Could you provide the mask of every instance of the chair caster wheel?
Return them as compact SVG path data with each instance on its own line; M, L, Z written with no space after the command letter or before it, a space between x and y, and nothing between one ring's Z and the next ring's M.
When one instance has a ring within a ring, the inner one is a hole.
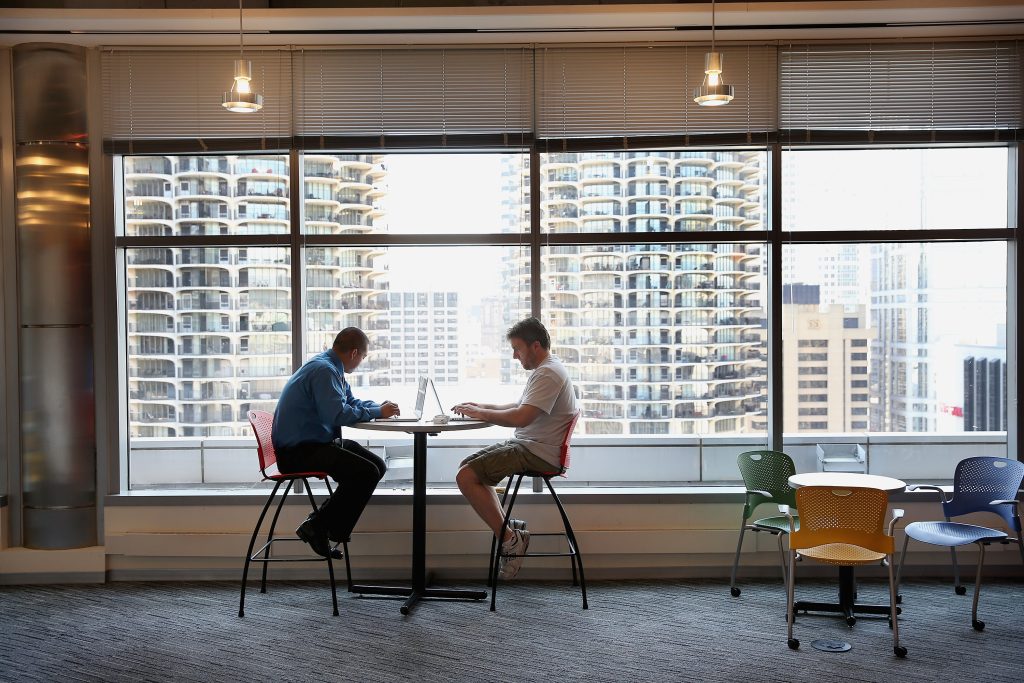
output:
M894 654L899 658L905 658L908 652L907 648L902 646L894 646Z
M985 622L978 620L972 620L972 625L975 630L980 632L984 630L985 626Z
M958 585L959 586L955 586L955 593L958 595L965 595L967 591L966 586Z
M793 650L797 650L800 646L800 642L798 639L792 638L787 640L787 644L789 648Z
M736 587L731 587L730 590L732 597L739 597L741 593L741 589Z
M847 625L851 627L855 625L857 621L857 617L850 616L845 619Z
M903 599L901 594L897 594L895 600L896 604L902 604L902 601Z

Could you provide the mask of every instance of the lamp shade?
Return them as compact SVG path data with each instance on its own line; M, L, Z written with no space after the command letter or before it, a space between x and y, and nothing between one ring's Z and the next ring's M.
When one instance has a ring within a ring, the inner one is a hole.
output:
M249 113L259 111L263 105L263 99L262 95L252 92L250 84L251 78L251 64L249 60L240 59L235 61L234 82L229 92L223 93L222 106L229 111L241 113Z

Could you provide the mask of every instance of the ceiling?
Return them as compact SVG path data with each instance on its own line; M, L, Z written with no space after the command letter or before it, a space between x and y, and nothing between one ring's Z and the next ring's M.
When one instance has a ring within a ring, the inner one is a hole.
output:
M534 0L350 0L346 3L311 0L244 0L245 41L249 45L284 45L622 42L708 42L711 37L711 2L605 2L589 0L569 0L556 4ZM1024 35L1024 4L1016 0L792 0L787 2L718 0L716 10L716 38L722 41L750 41L904 39ZM14 2L0 0L0 46L32 42L66 42L89 46L146 45L230 45L238 34L239 12L236 0L37 0Z

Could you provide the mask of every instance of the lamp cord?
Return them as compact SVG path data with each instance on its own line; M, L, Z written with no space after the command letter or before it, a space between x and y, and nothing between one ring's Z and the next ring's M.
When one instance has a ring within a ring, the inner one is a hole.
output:
M243 0L239 0L239 22L240 44L240 58L244 57L244 35L242 23L242 12Z
M711 51L714 52L715 50L715 0L711 0ZM243 5L242 4L242 0L239 0L239 6ZM241 23L241 17L240 20Z

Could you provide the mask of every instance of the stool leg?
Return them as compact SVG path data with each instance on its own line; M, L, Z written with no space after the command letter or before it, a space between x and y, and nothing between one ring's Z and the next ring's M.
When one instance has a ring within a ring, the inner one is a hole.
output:
M496 559L496 547L497 537L492 535L492 541L490 553L490 557L486 584L489 588L493 585L491 577ZM509 491L512 486L512 480L514 475L510 475L500 502L502 509L504 507ZM505 521L507 525L508 516L506 515Z
M578 566L583 605L583 609L588 609L588 604L582 558L576 538L570 522L558 497L550 482L550 478L545 478L545 482L555 501L557 507L562 518L568 540L569 540L575 561Z
M294 480L288 480L288 483L283 492L274 515L272 521L267 538L267 544L264 549L264 561L269 557L274 531L285 500L292 486ZM263 561L261 585L260 592L266 594L266 582L269 562Z
M491 584L491 600L490 611L495 611L498 572L499 568L498 553L500 553L500 544L495 543L496 552L492 553ZM524 475L519 474L503 520L503 529L507 527L516 499ZM510 475L510 483L512 478Z
M278 481L267 500L264 506L253 531L248 548L244 564L238 616L244 618L244 603L248 570L255 542L266 514L282 482Z

